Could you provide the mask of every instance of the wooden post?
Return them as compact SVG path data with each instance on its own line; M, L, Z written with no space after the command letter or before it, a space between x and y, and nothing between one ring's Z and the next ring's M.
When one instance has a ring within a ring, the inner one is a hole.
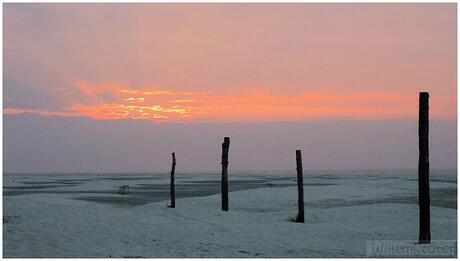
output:
M223 142L222 145L222 159L221 157L222 171L221 189L222 199L222 210L224 211L228 211L228 156L230 141L229 137L225 137Z
M419 152L418 175L419 197L419 243L431 243L430 222L430 200L429 177L429 92L420 92L419 101L419 129L418 133L419 137Z
M175 208L175 175L174 177L175 173L176 159L174 151L172 154L172 165L170 174L170 191L171 203L170 208Z
M304 223L304 202L303 181L303 170L302 163L301 150L296 150L296 154L297 172L297 176L298 196L298 216L297 214L296 222Z

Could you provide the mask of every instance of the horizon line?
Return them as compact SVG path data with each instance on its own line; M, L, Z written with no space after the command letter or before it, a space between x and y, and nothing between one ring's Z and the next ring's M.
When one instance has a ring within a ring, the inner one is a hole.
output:
M169 170L167 171L126 171L114 172L110 171L94 172L61 172L63 171L55 172L3 172L4 175L22 175L35 174L39 175L52 174L63 174L67 175L72 174L103 174L101 175L110 174L124 174L128 175L145 174L145 175L150 174L154 175L159 174L169 174ZM327 169L309 169L303 168L304 172L307 171L313 172L320 171L386 171L417 171L417 168L354 168L347 168L339 169L341 168ZM295 168L291 169L269 170L237 170L229 171L229 174L262 174L265 172L296 172ZM220 174L220 170L191 170L189 171L176 171L176 174ZM459 168L431 168L430 171L437 171L456 170Z

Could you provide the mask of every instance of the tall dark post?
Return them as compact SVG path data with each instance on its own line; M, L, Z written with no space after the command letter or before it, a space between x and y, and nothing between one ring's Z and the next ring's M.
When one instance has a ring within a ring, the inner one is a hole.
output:
M170 206L171 208L175 208L175 173L176 159L174 151L172 154L172 165L170 174L170 190L171 204Z
M230 141L229 137L225 137L224 140L222 144L222 157L221 161L222 167L222 179L221 183L222 197L222 210L224 211L228 211L228 156Z
M303 170L302 163L301 150L296 150L296 154L297 172L297 176L298 196L298 216L297 214L296 222L304 223L304 202L303 181Z
M431 243L430 224L430 200L429 177L429 93L425 92L420 92L419 101L419 151L418 175L419 197L419 243Z

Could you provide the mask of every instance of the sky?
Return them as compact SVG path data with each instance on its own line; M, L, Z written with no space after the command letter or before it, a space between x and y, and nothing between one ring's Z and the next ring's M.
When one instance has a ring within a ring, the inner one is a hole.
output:
M171 150L186 152L182 170L217 170L220 144L223 137L232 135L231 149L235 151L233 169L290 169L295 148L309 150L306 168L417 168L417 148L418 92L430 91L430 117L432 121L432 165L441 168L456 168L457 70L457 23L456 4L151 4L29 4L7 3L3 5L4 17L3 58L4 169L8 172L68 172L167 171Z

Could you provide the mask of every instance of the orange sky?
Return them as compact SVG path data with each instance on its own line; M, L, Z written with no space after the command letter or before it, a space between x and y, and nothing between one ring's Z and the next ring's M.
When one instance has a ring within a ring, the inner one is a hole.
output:
M325 118L382 119L405 118L414 118L417 114L418 94L410 95L397 95L387 92L363 92L351 94L335 94L327 91L317 90L306 91L290 95L272 95L262 90L251 90L233 94L219 95L210 93L176 92L154 88L142 88L130 89L125 87L113 85L90 85L80 82L75 85L88 98L96 101L89 104L71 103L61 111L11 109L6 107L5 113L10 114L28 112L46 115L75 116L88 116L94 119L102 120L113 119L138 119L151 120L159 122L178 121L248 121L256 119L260 121L281 120L299 120ZM448 96L432 97L432 116L436 118L456 118L456 113L452 110L456 103L455 97ZM103 95L112 97L107 101L103 99Z
M6 4L4 50L5 59L4 84L4 114L11 114L28 112L46 115L73 116L86 116L96 120L117 119L145 119L157 122L246 121L293 121L323 118L386 119L417 118L418 91L429 91L431 95L431 114L433 118L456 119L456 4L265 4L261 5L237 4L186 4L106 5Z

